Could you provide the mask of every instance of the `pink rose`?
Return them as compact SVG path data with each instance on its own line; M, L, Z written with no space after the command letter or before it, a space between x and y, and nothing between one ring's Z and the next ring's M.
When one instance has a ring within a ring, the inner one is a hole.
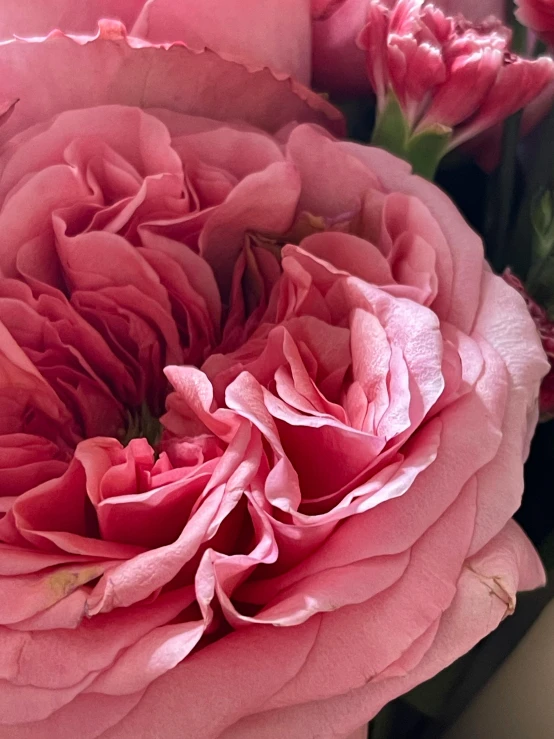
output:
M2 470L0 538L1 739L164 737L168 739L228 739L347 736L394 697L435 673L475 644L515 608L515 592L544 582L538 556L511 517L521 501L523 463L537 414L538 386L548 366L523 300L484 263L481 243L445 195L386 152L336 140L324 127L341 132L336 110L295 81L180 44L168 47L124 37L120 24L104 22L96 39L54 33L45 40L9 41L0 46L3 124L0 130L0 463Z

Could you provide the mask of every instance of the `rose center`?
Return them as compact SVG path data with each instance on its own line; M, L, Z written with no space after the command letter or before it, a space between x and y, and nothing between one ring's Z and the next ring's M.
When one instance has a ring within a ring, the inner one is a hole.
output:
M153 416L147 403L144 401L140 407L127 411L127 427L118 435L121 442L125 447L132 439L141 438L145 438L149 443L151 447L155 449L161 440L162 432L162 427L160 422L157 417Z

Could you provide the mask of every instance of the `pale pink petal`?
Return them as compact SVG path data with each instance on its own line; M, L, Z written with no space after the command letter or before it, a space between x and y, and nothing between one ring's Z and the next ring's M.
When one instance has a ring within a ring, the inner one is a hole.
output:
M49 608L85 584L101 576L105 568L103 564L91 563L68 565L58 567L49 572L5 577L0 577L0 596L2 604L0 611L0 624L10 624L25 620ZM16 552L10 552L10 556L16 558Z
M441 319L447 320L467 332L471 329L478 307L480 291L480 283L475 277L483 271L483 246L480 238L468 225L450 199L437 186L418 176L407 176L409 165L379 148L355 146L349 143L339 143L348 153L357 157L378 174L385 189L412 195L424 205L432 215L443 235L432 240L437 253L438 294L433 308Z
M480 334L489 343L505 364L508 387L507 404L502 423L502 443L495 458L478 473L478 508L475 535L471 550L476 551L499 532L520 505L523 488L523 470L522 463L526 458L538 415L537 394L541 379L550 369L529 312L521 310L522 298L500 278L486 271L483 275L482 305L475 327L476 334ZM519 349L524 343L526 348L524 357Z
M245 488L256 473L259 464L260 444L251 444L254 433L246 424L241 424L215 469L209 486L199 498L183 531L174 542L142 553L110 570L94 589L89 599L88 611L94 614L134 604L146 598L171 581L199 550L200 546L213 537L222 522L237 505Z
M465 550L471 534L471 508L463 495L458 506L428 533L425 542L412 553L411 567L390 595L390 610L381 608L379 596L361 605L312 618L302 625L271 631L271 639L267 639L267 627L254 626L240 631L195 655L152 685L135 711L105 739L116 739L154 722L167 739L190 739L200 735L209 739L224 736L235 739L253 736L282 737L284 731L287 736L301 736L315 728L325 736L332 727L337 736L357 728L369 716L360 712L350 718L352 724L341 727L337 722L343 720L342 714L324 728L307 706L306 701L331 698L336 694L374 683L368 681L401 655L404 647L396 638L389 643L384 636L402 634L408 644L428 629L452 601ZM421 571L416 563L421 557L427 561L426 585L434 595L432 606L424 588L414 591L421 593L417 603L413 602L412 576L421 583ZM249 718L234 729L235 722L242 717L283 706L282 710L261 715L252 734L248 728ZM180 719L179 710L173 701L195 705L195 712L187 714L186 726ZM328 664L341 665L341 670L329 671ZM288 716L290 712L296 715L297 724L291 723ZM256 670L250 669L251 659L256 659ZM255 655L264 653L261 665ZM455 534L457 545L453 546L450 537ZM303 704L299 716L295 703ZM436 555L439 540L441 556Z
M281 233L288 230L292 225L301 189L298 173L295 167L287 162L275 162L262 171L248 176L237 185L224 203L208 219L201 235L200 242L201 253L213 269L225 297L229 290L234 264L243 245L245 233L251 231L266 234Z
M63 710L57 710L39 723L34 722L8 726L0 724L0 739L46 739L46 737L54 739L73 739L76 735L83 739L99 739L105 736L105 732L120 722L140 701L142 694L137 694L125 696L110 696L93 693L86 694L80 693L64 706Z
M155 628L119 654L113 664L93 681L87 689L88 692L117 696L132 695L144 690L152 681L172 669L188 656L203 635L205 626L202 621L196 621L160 626Z
M6 496L16 496L36 486L49 479L61 476L65 470L66 463L58 458L59 452L55 444L44 438L28 434L11 434L0 436L0 467L2 478L0 486L0 498Z
M316 730L345 737L374 715L383 704L434 674L468 649L489 632L507 612L514 586L533 587L541 583L543 577L536 555L517 527L510 527L482 553L469 561L457 583L458 592L440 620L434 621L402 659L405 667L411 659L411 671L399 674L393 662L378 681L367 681L368 673L362 667L358 680L361 686L337 696L341 686L327 685L328 669L318 668L317 652L333 660L334 629L328 632L317 617L300 626L272 631L272 639L267 639L267 627L253 627L235 634L202 651L154 683L133 710L131 698L119 697L111 703L104 697L93 694L80 698L41 726L42 731L51 731L62 739L72 739L78 722L91 711L103 710L100 733L84 733L86 738L125 739L151 726L162 732L165 739L193 739L200 735L209 739L253 739L257 737L281 739L284 730L290 736ZM363 627L364 607L351 610L349 627L340 631L344 637L353 640L355 659L360 658L362 634L364 640L372 634ZM291 706L282 691L287 684L298 691L298 679L305 680L311 674L312 688L295 695L311 695L320 699ZM9 727L0 732L7 739L35 739L37 728ZM183 720L183 702L196 707L194 713L187 712L187 721ZM500 591L493 586L498 576L508 589ZM354 626L355 618L362 618L361 630ZM343 659L346 643L342 640L339 647ZM108 723L118 724L111 730L105 730ZM256 659L256 669L251 669L251 659Z
M280 730L289 733L310 731L331 732L336 736L345 736L359 724L372 718L384 704L435 674L460 656L497 626L499 621L511 612L516 589L536 587L543 582L544 574L536 553L520 530L510 525L487 548L466 563L457 584L457 593L451 605L437 623L410 648L399 660L380 675L378 681L368 681L361 687L331 699L315 700L311 703L261 713L243 721L220 736L226 739L253 739L260 736L266 739L278 739Z
M298 169L302 186L299 202L299 209L317 216L321 216L332 221L357 214L368 191L374 188L378 189L380 185L378 177L380 173L378 168L364 165L358 157L345 155L341 146L324 131L312 126L298 126L291 133L287 142L287 150L288 156Z

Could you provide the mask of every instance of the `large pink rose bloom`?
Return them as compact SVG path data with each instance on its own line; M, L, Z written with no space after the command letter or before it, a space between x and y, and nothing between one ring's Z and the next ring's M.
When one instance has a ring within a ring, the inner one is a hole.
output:
M444 194L387 153L333 139L341 124L334 109L290 77L179 44L166 48L123 37L120 25L104 22L96 39L55 34L45 40L11 41L0 46L1 123L0 134L0 470L0 636L3 654L0 681L0 737L8 739L122 739L159 736L168 739L345 737L397 695L429 677L470 648L514 609L516 592L544 582L538 556L511 517L521 501L523 463L537 414L538 386L548 366L523 299L485 265L481 243Z

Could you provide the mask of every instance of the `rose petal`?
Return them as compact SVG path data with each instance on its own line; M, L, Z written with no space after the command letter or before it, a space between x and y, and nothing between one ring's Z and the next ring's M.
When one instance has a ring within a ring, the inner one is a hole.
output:
M181 41L191 48L197 49L210 48L224 58L239 62L250 68L268 67L275 72L292 76L308 86L310 80L310 15L309 0L272 0L262 3L257 0L228 0L224 3L213 0L154 0L145 4L130 34L156 43Z
M109 17L119 20L130 28L143 6L146 0L84 0L29 0L23 4L15 0L4 0L2 7L2 13L0 19L0 38L10 38L14 35L26 37L43 36L57 28L69 33L92 33L96 31L98 22L101 18Z
M178 112L204 116L223 121L242 120L274 132L292 120L310 120L342 128L342 117L329 103L290 79L279 80L268 70L251 72L241 65L225 61L212 51L194 52L181 45L174 45L167 49L138 42L133 45L126 40L122 28L113 23L105 23L95 38L81 37L72 38L56 33L44 40L3 42L0 63L0 71L5 81L5 94L21 100L2 129L1 141L6 141L15 133L37 122L47 120L61 111L114 103L145 108L165 107ZM72 68L72 85L67 84L67 68ZM96 71L100 66L104 73L99 76ZM223 76L224 84L218 82Z

